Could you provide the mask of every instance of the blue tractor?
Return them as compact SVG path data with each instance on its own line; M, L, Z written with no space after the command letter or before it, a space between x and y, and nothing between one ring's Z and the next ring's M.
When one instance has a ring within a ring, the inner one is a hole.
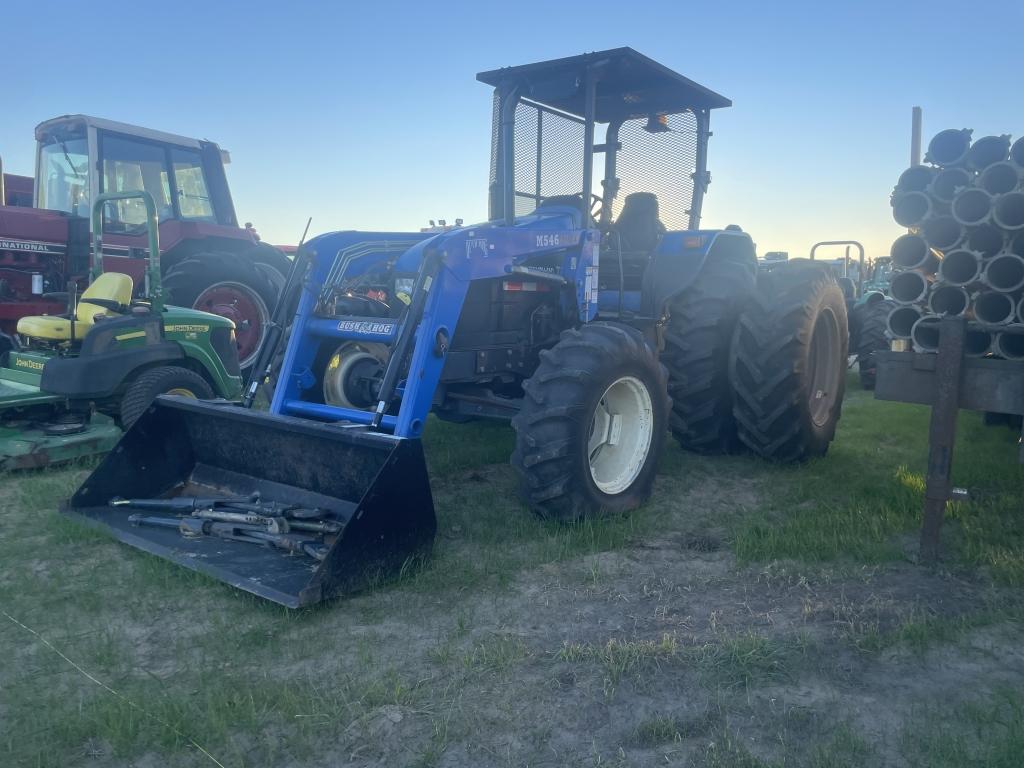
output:
M738 227L700 229L701 204L709 182L707 151L710 112L732 102L627 47L480 73L477 78L494 89L488 221L439 233L341 231L318 236L303 247L291 281L302 285L286 348L274 368L270 414L167 397L157 401L69 502L69 511L105 525L123 540L287 605L302 605L367 584L429 549L436 525L420 440L431 415L458 422L481 418L510 420L517 436L512 462L520 477L523 501L537 515L562 521L632 510L649 498L666 431L688 450L713 454L748 449L770 459L796 461L825 453L834 435L843 393L848 328L842 292L826 268L798 259L758 278L754 242ZM118 497L212 499L224 493L269 500L271 511L289 503L316 510L336 530L315 540L319 559L286 543L233 541L156 524L146 527Z

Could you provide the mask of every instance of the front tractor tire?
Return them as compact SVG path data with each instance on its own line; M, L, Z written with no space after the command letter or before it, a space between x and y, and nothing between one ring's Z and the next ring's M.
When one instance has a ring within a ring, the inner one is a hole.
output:
M642 504L650 495L665 434L670 403L667 393L667 372L641 333L632 327L600 322L564 332L556 346L541 353L541 362L531 378L524 383L523 407L512 421L517 439L511 462L520 475L522 500L540 517L563 521L626 512Z
M740 440L755 453L773 461L796 462L825 454L835 434L844 395L849 336L843 292L827 268L804 261L795 261L759 277L757 292L739 320L734 335L730 376L734 393L734 410Z
M277 272L269 267L233 253L210 252L196 254L174 264L163 277L163 286L169 303L179 306L190 307L226 317L235 322L239 361L243 376L247 376L255 361L281 287L281 282Z
M201 399L213 399L215 395L211 386L201 375L187 368L179 366L158 366L145 371L141 374L129 385L120 405L120 422L123 429L128 430L149 407L157 396L163 394L172 394Z

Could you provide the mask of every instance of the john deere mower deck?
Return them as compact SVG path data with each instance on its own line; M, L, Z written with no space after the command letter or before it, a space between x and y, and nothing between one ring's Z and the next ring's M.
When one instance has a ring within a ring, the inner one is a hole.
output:
M707 453L733 450L739 443L770 459L799 460L824 453L835 433L844 382L847 325L842 293L827 269L808 263L757 286L753 242L740 228L700 229L710 112L731 102L627 47L479 74L495 91L489 221L440 233L336 232L315 237L302 252L311 261L278 373L268 370L274 350L263 350L259 366L275 383L269 414L160 397L69 502L68 511L105 526L123 541L292 607L340 594L392 573L430 547L436 523L420 441L430 412L457 422L482 417L510 420L517 436L512 462L520 476L523 501L538 515L560 521L633 510L650 496L664 435L670 429L684 448ZM339 534L285 532L288 516L257 515L248 522L219 511L217 495L254 494L275 504L305 503L324 510L320 519L340 527ZM135 518L118 496L164 512L162 519ZM604 154L603 196L594 195L597 154ZM595 126L606 126L604 143L595 145Z

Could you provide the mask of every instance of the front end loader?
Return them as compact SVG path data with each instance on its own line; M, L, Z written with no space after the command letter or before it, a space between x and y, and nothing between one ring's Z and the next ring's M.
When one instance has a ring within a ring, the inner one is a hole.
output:
M774 460L800 460L824 453L833 437L841 403L846 353L846 316L840 288L827 270L813 265L773 273L771 282L758 286L753 242L740 228L701 229L710 112L731 102L627 47L483 73L477 78L495 89L489 221L436 233L336 232L317 236L302 248L301 295L274 383L269 414L161 396L67 504L69 513L106 527L121 540L290 607L306 605L394 575L429 550L437 524L420 443L430 415L457 422L483 417L509 421L517 434L511 462L519 473L523 503L539 516L562 521L632 511L649 497L666 430L686 449L711 454L747 449ZM194 522L252 493L268 504L311 508L334 532L306 536L301 545L265 532L283 526L268 514L252 522L265 528L206 528ZM163 519L139 518L125 498L165 512ZM596 159L603 157L603 179L595 178Z

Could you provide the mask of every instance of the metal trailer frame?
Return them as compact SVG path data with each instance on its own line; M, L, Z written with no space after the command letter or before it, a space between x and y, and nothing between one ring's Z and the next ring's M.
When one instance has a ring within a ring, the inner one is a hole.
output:
M877 372L875 399L928 405L932 408L929 432L929 446L923 519L920 540L920 557L922 562L932 564L939 559L940 535L947 502L954 498L951 474L955 443L957 414L960 409L1024 415L1024 362L965 357L963 351L968 322L962 317L944 317L941 322L938 354L908 352L876 352ZM1024 430L1019 459L1024 464Z

